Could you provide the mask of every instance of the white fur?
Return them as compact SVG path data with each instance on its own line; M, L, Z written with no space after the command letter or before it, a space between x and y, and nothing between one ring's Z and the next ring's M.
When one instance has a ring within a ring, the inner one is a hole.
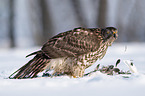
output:
M45 69L47 70L51 70L55 68L61 64L63 64L65 60L64 56L63 58L61 58L51 59L49 63L46 67Z

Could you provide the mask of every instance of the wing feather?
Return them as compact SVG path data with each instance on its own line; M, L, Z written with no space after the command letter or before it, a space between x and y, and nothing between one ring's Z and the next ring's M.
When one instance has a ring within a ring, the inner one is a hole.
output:
M98 50L99 47L101 43L101 39L99 39L98 35L95 35L94 32L89 29L81 28L75 28L74 30L66 31L68 32L61 33L57 35L52 38L47 42L46 42L42 48L42 50L45 54L51 58L58 58L68 56L68 57L77 56Z

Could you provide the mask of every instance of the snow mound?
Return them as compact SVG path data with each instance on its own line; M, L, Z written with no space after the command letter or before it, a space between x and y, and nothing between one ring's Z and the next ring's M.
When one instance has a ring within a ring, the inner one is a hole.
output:
M144 51L145 44L143 43L125 43L123 44L113 44L108 50L106 55L102 60L98 61L90 68L86 70L86 73L91 71L95 68L97 64L101 64L101 66L106 65L114 65L114 62L119 58L122 60L133 60L134 63L138 71L138 74L133 73L130 75L125 76L121 75L114 75L112 76L104 74L98 71L94 73L90 76L88 76L81 78L69 78L68 76L52 77L54 78L46 77L30 79L7 79L8 76L27 62L32 58L24 58L26 55L34 51L39 50L39 48L19 49L0 49L0 96L31 96L76 96L107 96L105 95L110 96L114 95L121 96L144 96L145 92L144 93L145 85L145 63L145 49ZM121 61L121 62L118 66L120 69L125 70L129 70L129 68L125 65L123 61Z

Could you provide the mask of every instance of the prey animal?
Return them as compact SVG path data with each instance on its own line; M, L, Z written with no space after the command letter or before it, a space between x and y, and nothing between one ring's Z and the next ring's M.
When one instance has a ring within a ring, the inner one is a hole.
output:
M32 78L36 77L38 73L43 71L45 70L49 71L53 70L53 71L52 75L57 74L64 74L73 77L77 78L78 77L83 77L85 69L89 67L95 63L98 59L102 59L106 53L108 46L111 46L115 39L116 40L118 36L117 29L113 27L99 28L85 28L79 27L59 34L53 37L46 42L39 51L37 51L26 56L27 57L34 55L35 55L34 58L27 63L12 74L8 77L10 78L17 79Z

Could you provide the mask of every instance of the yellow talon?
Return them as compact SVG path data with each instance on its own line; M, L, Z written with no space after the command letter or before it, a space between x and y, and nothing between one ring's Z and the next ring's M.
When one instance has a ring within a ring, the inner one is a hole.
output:
M73 78L78 78L75 76L73 76Z

